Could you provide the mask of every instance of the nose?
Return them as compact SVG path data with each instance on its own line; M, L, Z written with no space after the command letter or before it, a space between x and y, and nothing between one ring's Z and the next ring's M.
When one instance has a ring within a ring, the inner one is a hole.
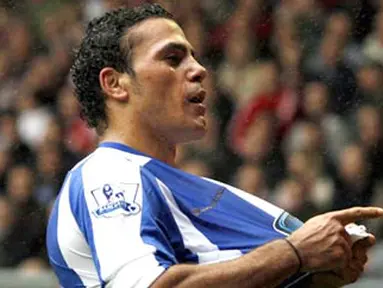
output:
M205 67L201 65L198 61L194 60L191 66L191 67L187 73L188 80L192 82L197 82L202 83L202 81L206 78L207 74L207 71Z

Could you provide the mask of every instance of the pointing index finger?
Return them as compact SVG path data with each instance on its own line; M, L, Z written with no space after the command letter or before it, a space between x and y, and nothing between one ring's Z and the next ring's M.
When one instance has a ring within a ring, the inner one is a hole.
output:
M367 219L371 219L383 217L383 209L378 207L355 207L347 209L331 212L329 213L333 214L330 216L339 221L344 225L354 222Z

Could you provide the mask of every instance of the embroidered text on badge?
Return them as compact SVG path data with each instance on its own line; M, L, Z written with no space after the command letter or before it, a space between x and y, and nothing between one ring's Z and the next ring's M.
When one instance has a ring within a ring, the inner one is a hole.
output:
M133 215L139 213L141 209L138 203L135 202L138 189L139 185L136 183L120 183L114 184L106 184L96 189L91 191L91 193L96 203L97 208L91 212L97 217L114 217L120 215L127 215L125 216Z

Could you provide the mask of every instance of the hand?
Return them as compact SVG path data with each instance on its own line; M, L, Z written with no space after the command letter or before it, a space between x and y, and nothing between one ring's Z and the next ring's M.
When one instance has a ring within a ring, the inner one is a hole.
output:
M336 275L345 277L354 278L352 271L358 271L357 267L362 261L363 250L360 244L355 244L355 248L352 248L352 242L350 237L345 230L344 226L349 223L361 220L383 217L383 209L374 207L361 208L360 206L353 208L331 212L314 217L307 221L303 226L288 237L289 241L298 249L302 262L302 272L312 271L336 271ZM352 267L347 270L349 263L352 263ZM357 257L358 260L352 258Z
M334 274L340 278L340 282L341 286L355 282L359 278L363 272L368 259L367 253L370 248L374 245L376 241L375 237L372 234L370 237L359 241L354 244L352 248L352 258L343 269L338 269L334 271Z
M365 265L368 259L367 252L376 242L375 238L372 234L370 237L356 242L352 248L353 255L351 261L343 268L332 271L322 272L312 275L312 282L309 288L322 287L333 288L342 287L345 285L352 283L359 279L364 270Z

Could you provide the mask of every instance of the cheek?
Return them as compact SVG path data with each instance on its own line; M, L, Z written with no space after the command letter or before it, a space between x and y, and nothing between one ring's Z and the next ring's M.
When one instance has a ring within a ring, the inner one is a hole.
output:
M153 88L153 94L158 106L160 110L174 116L182 112L184 108L184 98L185 89L181 83L176 77L172 77L172 75L164 75L162 80L154 83Z
M175 70L167 66L152 65L148 65L149 69L137 72L141 89L140 97L145 97L145 114L153 120L162 122L167 120L170 121L177 119L183 114L184 104L185 88L182 79L181 71Z
M152 68L144 72L142 84L146 90L150 90L149 93L152 94L158 98L164 98L176 88L177 84L177 76L174 70L168 67L160 68L156 65L152 65Z

